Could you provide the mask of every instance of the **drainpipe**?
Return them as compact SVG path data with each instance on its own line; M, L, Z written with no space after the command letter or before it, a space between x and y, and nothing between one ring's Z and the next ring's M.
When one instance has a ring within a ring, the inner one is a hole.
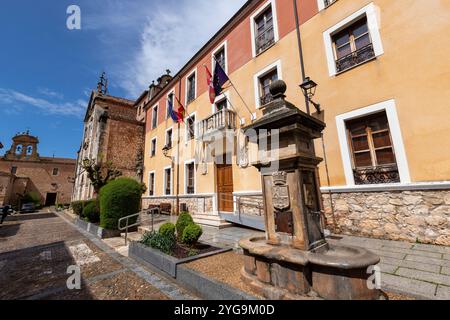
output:
M299 53L300 65L302 81L305 81L306 77L305 72L305 68L303 54L301 36L300 27L299 16L298 11L297 0L293 0L294 11L296 27L297 34L298 48ZM305 94L305 102L307 114L310 115L310 103L308 98Z

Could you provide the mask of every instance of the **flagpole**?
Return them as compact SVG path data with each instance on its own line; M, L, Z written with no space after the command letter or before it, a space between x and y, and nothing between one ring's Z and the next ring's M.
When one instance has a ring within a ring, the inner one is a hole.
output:
M231 85L234 89L243 103L249 113L250 113L251 117L251 121L255 120L252 112L249 107L245 101L242 96L236 88L234 84L231 80L229 76L227 74L228 78L228 82L229 81ZM220 64L219 63L214 55L213 56L214 61L215 59L216 64Z
M176 211L178 217L180 213L179 193L180 173L180 158L179 160L180 152L180 132L181 130L180 121L177 121L178 140L177 143L177 160L176 158L177 164L177 179L176 198L176 207L177 205ZM181 77L179 77L179 95L181 95ZM176 98L176 93L174 93L174 97Z

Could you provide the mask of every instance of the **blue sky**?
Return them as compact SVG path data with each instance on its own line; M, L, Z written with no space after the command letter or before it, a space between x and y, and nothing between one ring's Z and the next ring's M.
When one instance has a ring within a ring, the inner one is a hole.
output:
M0 141L6 146L0 153L2 154L10 147L11 137L17 133L29 130L40 139L39 152L42 156L75 157L82 138L82 123L90 92L96 85L100 72L106 71L110 83L109 94L135 100L148 85L168 68L175 72L244 4L245 0L84 0L79 1L51 0L1 0L0 5ZM72 4L78 5L81 9L81 30L67 30L67 7Z

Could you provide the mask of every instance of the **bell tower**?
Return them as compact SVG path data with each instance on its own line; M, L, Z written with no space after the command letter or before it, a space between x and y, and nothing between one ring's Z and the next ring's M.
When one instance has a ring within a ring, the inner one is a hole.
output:
M38 137L32 136L28 129L26 132L20 133L13 137L13 142L10 150L6 152L5 157L6 160L36 161L40 160L39 159L39 155L37 151L37 147L39 143Z

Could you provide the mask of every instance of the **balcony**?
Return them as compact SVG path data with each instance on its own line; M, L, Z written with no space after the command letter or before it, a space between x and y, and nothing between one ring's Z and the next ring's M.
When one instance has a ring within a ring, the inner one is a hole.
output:
M390 166L385 166L373 167L362 169L355 169L354 172L355 184L358 185L383 184L392 183L400 183L400 177L397 165L392 165Z
M215 134L222 131L231 130L235 131L236 127L236 113L228 109L223 109L209 117L198 123L196 136L198 140L203 140L207 137L213 136Z
M336 61L336 69L338 73L345 71L363 63L374 58L375 56L375 52L372 44L370 44L357 50L341 58Z

